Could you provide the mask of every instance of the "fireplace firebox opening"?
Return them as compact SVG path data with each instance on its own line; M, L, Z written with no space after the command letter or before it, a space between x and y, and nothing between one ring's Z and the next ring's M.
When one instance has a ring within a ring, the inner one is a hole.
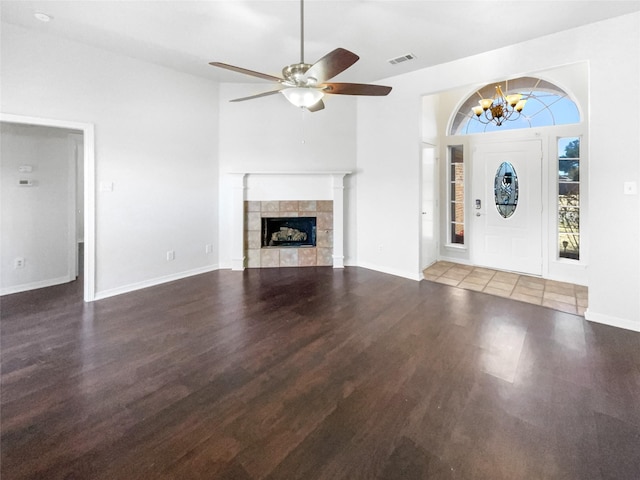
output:
M262 217L261 240L261 248L276 247L312 247L316 246L316 217Z

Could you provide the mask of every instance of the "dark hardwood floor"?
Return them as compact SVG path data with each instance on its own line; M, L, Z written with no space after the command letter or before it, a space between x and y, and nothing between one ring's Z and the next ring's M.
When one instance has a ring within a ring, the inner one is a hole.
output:
M339 270L321 267L214 272L84 305L78 283L2 297L1 468L2 480L27 479L475 479L640 479L640 334L587 322L580 317L529 304L424 281L420 283L358 268Z

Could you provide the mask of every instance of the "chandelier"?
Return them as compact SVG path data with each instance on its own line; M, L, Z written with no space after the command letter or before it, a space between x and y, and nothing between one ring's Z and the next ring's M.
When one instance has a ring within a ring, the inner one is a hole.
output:
M492 99L482 99L478 102L479 106L472 107L473 112L481 123L486 124L493 122L499 127L506 121L513 121L519 118L527 100L522 99L522 95L518 93L507 95L504 94L500 85L495 87L496 93Z

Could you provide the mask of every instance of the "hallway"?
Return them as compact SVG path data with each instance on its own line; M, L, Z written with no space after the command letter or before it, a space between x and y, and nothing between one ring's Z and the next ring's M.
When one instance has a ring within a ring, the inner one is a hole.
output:
M439 261L423 271L426 280L508 298L582 316L587 308L588 296L588 288L584 286L544 279L536 277L443 261Z

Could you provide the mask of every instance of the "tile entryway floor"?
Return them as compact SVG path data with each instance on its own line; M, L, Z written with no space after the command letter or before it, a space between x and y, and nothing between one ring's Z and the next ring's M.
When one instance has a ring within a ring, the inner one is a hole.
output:
M583 316L587 307L588 293L587 287L514 273L493 270L485 268L440 261L424 270L424 279L462 288L513 299Z

